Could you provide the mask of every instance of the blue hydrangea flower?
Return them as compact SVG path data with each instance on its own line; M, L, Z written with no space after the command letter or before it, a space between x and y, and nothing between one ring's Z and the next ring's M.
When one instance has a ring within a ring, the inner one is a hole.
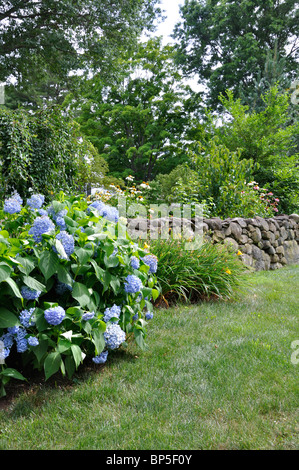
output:
M23 204L23 200L17 191L15 190L11 196L13 198L18 201L21 206Z
M147 311L145 315L145 319L148 320L152 319L153 317L153 313L148 311Z
M8 327L7 330L10 335L14 335L18 333L20 327L18 326L14 326L12 327Z
M42 215L47 216L48 215L47 210L43 209L38 209L38 212L40 216L44 216Z
M135 321L138 320L139 316L137 312L132 318L134 322Z
M132 256L130 262L132 268L134 269L138 269L140 266L140 262L138 258L134 256Z
M103 213L103 217L110 221L117 223L115 222L117 222L119 218L119 214L118 210L114 207L106 206L106 208Z
M113 222L117 222L119 218L119 213L117 209L115 207L109 206L105 204L101 201L95 201L88 207L87 211L89 212L91 207L95 209L96 209L100 216L101 216Z
M58 210L57 214L53 206L52 205L47 209L48 215L52 217L55 222L58 217L63 217L67 215L68 211L67 209L63 209L59 211Z
M56 224L59 226L60 230L66 230L67 227L65 222L64 218L59 216L60 217L56 217Z
M48 216L40 216L35 219L33 225L30 229L28 233L33 236L34 240L38 242L42 241L42 234L53 232L55 231L55 226L54 224Z
M108 351L104 351L99 355L95 356L92 360L94 363L98 364L102 364L106 362L108 354Z
M137 276L133 275L128 275L126 279L125 286L125 291L128 293L136 293L140 291L143 286L141 281Z
M3 343L5 348L6 348L10 349L12 347L13 343L14 335L8 332L4 334L0 337L0 339Z
M105 209L106 205L101 201L95 201L91 203L87 209L88 214L89 213L91 208L95 209L100 213Z
M0 337L0 339L3 343L4 347L3 355L2 359L4 360L5 359L9 356L11 348L13 344L14 337L12 333L7 332Z
M26 351L28 348L28 343L26 337L25 339L26 334L27 334L25 329L21 328L20 328L17 333L16 336L16 341L17 351L18 353L22 353Z
M82 315L82 320L88 321L89 320L93 318L94 318L95 314L94 310L93 312L86 312L83 314Z
M31 346L35 346L39 345L39 341L38 338L34 337L35 336L30 336L27 340L29 345Z
M104 312L104 314L103 321L107 323L108 322L113 318L118 318L118 320L114 323L116 323L119 321L119 316L121 312L121 307L120 307L115 304L110 308L106 308Z
M107 349L116 349L125 341L126 337L125 332L121 329L119 325L115 323L113 323L108 325L106 330L104 333L104 337Z
M22 199L17 195L15 195L9 198L4 201L4 206L3 208L4 212L11 214L19 213L22 209Z
M27 200L27 205L32 209L40 209L44 203L46 197L40 194L34 194L28 199Z
M32 309L26 310L26 309L21 311L19 318L21 324L26 328L28 328L35 325L35 323L31 318L35 308L30 308Z
M22 286L21 290L21 294L24 299L29 300L36 300L41 295L41 291L37 291L28 287L29 286Z
M47 322L51 325L59 325L64 319L66 315L65 316L65 311L62 307L58 306L56 307L52 307L44 311L44 315Z
M55 287L55 291L58 295L62 295L66 293L66 292L70 292L72 291L72 287L69 285L65 283L63 283L59 281L57 281L57 283Z
M156 273L158 265L158 260L156 256L154 255L147 255L141 259L147 265L150 267L149 272L150 273Z
M67 256L69 256L74 252L75 246L75 242L73 236L69 234L65 231L61 231L58 235L57 233L56 239L60 241L62 244L64 249Z

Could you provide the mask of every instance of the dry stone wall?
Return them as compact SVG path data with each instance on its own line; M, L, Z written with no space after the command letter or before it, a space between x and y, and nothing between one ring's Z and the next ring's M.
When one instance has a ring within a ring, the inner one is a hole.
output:
M289 264L299 264L299 215L293 214L289 216L283 215L266 219L260 217L250 218L238 218L222 220L216 218L214 219L204 220L204 230L206 238L215 243L221 242L230 244L242 253L241 258L245 264L256 270L274 270Z
M176 228L184 231L185 236L193 237L194 231L202 231L205 239L209 240L213 243L220 243L229 244L242 253L241 258L246 265L257 271L262 270L274 270L290 264L299 264L299 215L295 214L288 215L282 215L267 219L259 217L249 218L230 218L223 220L216 218L196 220L190 220L173 218L165 218L155 219L150 221L146 219L132 219L128 220L128 230L133 238L145 238L150 235L151 228L160 230L170 231Z

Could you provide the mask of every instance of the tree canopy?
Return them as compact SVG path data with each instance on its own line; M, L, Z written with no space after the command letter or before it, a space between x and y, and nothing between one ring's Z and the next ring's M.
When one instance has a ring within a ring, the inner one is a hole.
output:
M152 29L153 21L159 10L156 6L158 0L11 0L3 0L0 6L0 81L5 81L12 76L17 80L21 93L20 100L26 101L22 94L29 95L28 90L32 93L36 84L43 86L51 86L51 95L57 94L57 82L61 87L69 81L70 72L75 72L79 70L101 70L101 74L113 75L115 59L124 45L127 49L134 45L144 28Z
M131 55L127 54L119 58L118 66L122 71L116 83L108 84L99 76L93 77L86 85L86 89L80 102L74 101L78 121L82 130L98 150L100 155L107 160L111 174L116 177L122 178L132 174L139 180L151 180L158 172L167 173L180 163L187 160L187 147L188 133L191 129L199 112L201 99L200 95L195 93L183 82L181 73L173 62L174 48L169 45L162 47L161 38L155 38L139 45L138 50Z
M298 35L299 26L297 0L193 0L186 0L181 9L182 21L175 27L174 36L178 41L177 62L183 66L186 73L197 73L200 80L209 87L209 103L214 106L219 104L218 97L227 89L231 89L237 98L241 86L247 95L255 84L254 80L265 70L265 64L270 54L275 54L284 59L284 74L291 80L295 77L298 67L297 61L299 52Z

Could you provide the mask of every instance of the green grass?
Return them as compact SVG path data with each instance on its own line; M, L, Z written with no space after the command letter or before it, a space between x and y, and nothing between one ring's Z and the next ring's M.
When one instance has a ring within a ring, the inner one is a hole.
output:
M250 275L252 287L240 302L218 302L187 306L181 305L163 310L156 310L154 318L149 325L148 350L141 352L131 344L126 351L118 351L104 367L87 366L78 374L74 383L63 383L57 379L49 383L35 381L31 387L25 388L4 405L0 413L0 448L12 450L39 449L157 450L238 449L298 449L298 379L299 365L291 363L292 341L299 339L298 313L299 309L299 293L298 289L299 265L271 272L261 272Z

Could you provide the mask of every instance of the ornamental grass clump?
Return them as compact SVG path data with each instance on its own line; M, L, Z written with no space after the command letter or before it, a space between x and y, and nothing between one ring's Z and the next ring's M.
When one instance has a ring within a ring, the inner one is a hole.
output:
M135 340L139 347L144 348L147 331L147 321L152 318L153 302L159 295L155 273L156 266L148 251L139 247L129 236L119 220L117 210L108 206L90 204L84 196L67 197L62 193L46 207L44 196L37 194L24 201L15 193L5 201L0 216L2 223L0 234L0 361L0 396L5 394L5 386L11 378L25 380L24 374L30 369L43 370L46 380L59 371L70 378L83 362L89 359L96 364L104 364L111 353L131 340Z
M220 299L225 300L232 299L247 283L246 268L235 251L223 245L217 244L214 245L209 242L204 242L199 245L197 249L187 249L186 245L186 241L180 238L176 239L172 238L166 239L152 240L150 246L151 253L156 256L159 261L157 272L157 278L160 286L161 294L159 300L163 299L167 302L175 302L178 300L187 302L211 299Z

